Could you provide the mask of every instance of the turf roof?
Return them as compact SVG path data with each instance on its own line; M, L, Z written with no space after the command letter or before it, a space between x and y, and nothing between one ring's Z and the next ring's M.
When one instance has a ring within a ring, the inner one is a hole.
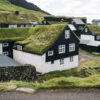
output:
M0 28L0 41L15 41L22 40L29 36L31 33L29 33L30 28Z
M88 27L93 34L93 35L100 34L100 26L94 25L88 25Z
M67 25L65 24L58 24L60 25L55 25L41 26L33 28L30 29L29 32L30 33L32 34L26 39L22 41L19 41L16 43L24 45L23 51L34 53L42 55L40 54L42 54L55 42L64 29Z

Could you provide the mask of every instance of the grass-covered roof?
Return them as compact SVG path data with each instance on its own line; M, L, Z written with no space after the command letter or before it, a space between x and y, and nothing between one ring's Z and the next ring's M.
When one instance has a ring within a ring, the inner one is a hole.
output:
M99 34L100 34L100 26L94 25L88 25L88 27L94 35Z
M73 17L67 16L57 16L49 15L45 17L49 17L62 18L70 18L79 19L77 18L82 19L88 19L85 17L75 17L71 16Z
M0 28L0 41L15 41L22 40L29 36L31 33L29 33L30 28Z
M38 54L42 54L54 43L62 32L66 26L66 24L58 24L60 25L55 25L41 26L33 28L32 27L29 31L30 34L31 32L31 35L29 37L22 41L18 41L17 43L19 44L23 44L24 46L23 50L27 52L30 52Z
M48 21L49 24L69 24L67 22L63 22L55 21Z

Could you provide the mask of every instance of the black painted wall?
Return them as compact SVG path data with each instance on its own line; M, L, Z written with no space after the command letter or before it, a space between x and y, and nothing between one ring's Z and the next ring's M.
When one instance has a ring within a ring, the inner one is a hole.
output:
M68 25L65 29L56 41L47 51L46 54L46 62L53 61L64 58L77 55L79 54L79 41L72 32L69 28ZM66 53L62 54L59 54L58 51L58 46L60 45L64 45L65 43L66 47L66 50L65 48ZM75 43L76 47L75 45L75 51L73 52L69 52L69 44L71 43ZM71 33L70 38L71 39L65 39L65 30L70 30L70 35ZM48 51L50 51L53 50L54 51L54 55L52 56L48 56Z
M95 52L100 53L100 45L99 47L89 46L82 44L80 44L80 48L82 48L84 50L91 52Z
M3 52L7 52L6 51L10 54L8 56L12 58L13 58L13 50L14 42L4 42L10 44L6 47L3 47Z

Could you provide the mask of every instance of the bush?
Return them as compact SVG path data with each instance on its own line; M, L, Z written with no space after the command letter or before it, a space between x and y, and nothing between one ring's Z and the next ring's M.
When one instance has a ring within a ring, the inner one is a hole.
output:
M26 66L11 67L4 67L0 68L0 81L6 81L15 80L19 80L30 81L31 79L31 81L35 79L36 75L36 70L34 66L28 65L24 65Z

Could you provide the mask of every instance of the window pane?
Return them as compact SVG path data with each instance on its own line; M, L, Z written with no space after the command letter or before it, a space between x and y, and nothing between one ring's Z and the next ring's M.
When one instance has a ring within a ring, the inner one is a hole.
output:
M65 45L59 45L58 50L59 48L59 54L65 53Z
M65 30L65 39L69 39L70 37L70 31L69 30Z
M73 44L69 44L69 52L75 51L75 43L71 43Z
M52 56L53 55L53 51L48 51L48 56Z

